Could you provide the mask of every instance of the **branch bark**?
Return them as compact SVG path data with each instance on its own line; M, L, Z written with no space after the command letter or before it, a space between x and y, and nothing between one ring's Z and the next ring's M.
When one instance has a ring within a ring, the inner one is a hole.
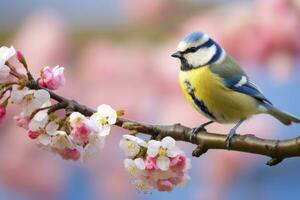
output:
M198 157L210 149L219 149L228 150L225 142L226 138L226 134L212 133L203 131L195 136L191 133L191 128L179 124L169 125L154 125L131 121L131 120L119 117L115 125L128 130L146 134L158 139L168 136L170 136L178 141L185 141L197 145L197 147L193 152L193 156ZM271 158L267 163L267 165L272 166L278 164L284 159L292 157L300 157L300 137L286 140L272 140L259 138L251 134L247 134L245 135L237 135L233 137L230 150L267 156ZM32 89L45 89L50 93L50 97L60 103L66 104L66 110L70 112L76 111L88 116L92 115L97 110L95 110L77 102L77 101L68 99L59 95L48 89L39 86L36 81L28 81L27 86Z

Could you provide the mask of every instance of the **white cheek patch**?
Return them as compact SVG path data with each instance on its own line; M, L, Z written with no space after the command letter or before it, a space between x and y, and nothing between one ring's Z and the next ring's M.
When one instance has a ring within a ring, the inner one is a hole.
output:
M201 39L195 42L188 42L182 41L178 44L177 49L177 51L183 52L189 48L191 47L195 47L199 46L203 44L209 40L209 36L205 34L204 34Z
M206 64L210 61L215 54L216 52L216 46L214 45L210 46L212 47L206 48L201 48L194 52L189 53L184 56L188 62L188 63L194 67L198 67Z

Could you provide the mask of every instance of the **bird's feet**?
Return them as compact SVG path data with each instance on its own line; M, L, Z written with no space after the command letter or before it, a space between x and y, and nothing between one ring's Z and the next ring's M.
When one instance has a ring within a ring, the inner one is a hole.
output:
M236 135L236 131L238 127L242 124L245 119L241 119L230 131L226 138L226 142L225 140L227 148L229 151L231 148L232 142L232 138Z
M196 135L200 132L202 131L206 131L205 125L204 127L203 124L197 127L192 128L191 133Z
M200 125L201 126L196 127L191 130L190 141L195 144L197 143L197 135L202 131L206 131L205 126L206 126L214 122L215 121L210 121L205 123ZM207 149L206 149L200 145L199 144L193 152L192 155L196 157L198 157L207 151Z
M236 135L236 131L233 127L233 130L232 128L226 138L226 145L227 149L229 149L230 151L232 143L232 138Z
M205 126L206 126L214 122L215 121L211 121L204 123L197 127L193 128L192 128L191 132L191 136L190 141L194 143L196 143L197 134L201 132L202 131L206 131Z

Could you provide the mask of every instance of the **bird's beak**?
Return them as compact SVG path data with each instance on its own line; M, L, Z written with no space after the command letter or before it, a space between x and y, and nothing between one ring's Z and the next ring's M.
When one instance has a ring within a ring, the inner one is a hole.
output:
M178 51L174 53L170 56L177 58L181 58L182 57L182 53Z

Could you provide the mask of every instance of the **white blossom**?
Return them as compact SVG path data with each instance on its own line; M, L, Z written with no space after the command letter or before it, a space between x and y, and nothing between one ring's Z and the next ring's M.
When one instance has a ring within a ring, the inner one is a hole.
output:
M23 99L23 109L26 114L30 114L31 113L37 109L45 107L49 107L47 106L51 105L50 98L50 94L45 90L41 89L39 90L35 90L31 93L26 95Z
M37 140L38 144L41 144L45 146L49 145L51 142L51 136L50 136L46 134L42 134L38 136Z
M123 135L123 137L119 144L120 147L124 152L127 157L135 157L140 151L142 146L143 147L147 148L147 143L143 140L137 137L130 135Z
M0 49L0 66L5 64L5 62L7 62L10 58L16 54L16 51L14 47L12 46L9 48L5 46L2 46Z
M56 131L52 137L52 139L51 146L58 149L70 148L74 145L73 144L70 138L65 131Z
M0 65L0 81L3 82L7 81L8 76L9 78L10 72L10 68L8 66L4 65Z
M101 136L98 134L90 134L89 136L89 140L88 144L84 147L81 153L81 158L79 159L83 162L84 162L90 158L93 155L98 152L99 152L99 150L103 148L105 143L105 137Z
M73 127L78 127L82 125L87 119L85 116L78 112L75 112L71 113L71 114L69 118L70 125Z
M116 123L117 118L117 114L115 110L111 108L111 106L104 104L101 105L97 107L97 112L93 114L90 118L98 127L98 131L101 136L105 136L109 134L111 127L109 126L115 123Z
M36 114L33 118L29 123L29 129L33 131L39 131L44 128L45 128L46 124L48 121L48 117L47 110L43 110L36 113Z
M175 140L171 137L166 137L161 140L163 141L150 140L148 143L147 155L154 157L158 156L157 160L157 164L156 162L158 168L164 171L168 170L170 162L170 158L174 157L182 152L176 145L176 144Z
M10 72L10 68L4 64L11 58L11 57L15 55L16 51L15 51L14 47L11 46L10 48L3 46L0 49L0 81L2 82L7 81L7 79L9 76Z
M48 135L53 136L57 134L57 129L58 131L59 126L55 121L51 121L51 122L47 124L46 128L46 132Z
M23 100L25 96L33 93L34 92L30 90L26 87L25 87L21 89L20 90L18 85L13 85L12 88L11 95L11 99L12 103L20 104Z

